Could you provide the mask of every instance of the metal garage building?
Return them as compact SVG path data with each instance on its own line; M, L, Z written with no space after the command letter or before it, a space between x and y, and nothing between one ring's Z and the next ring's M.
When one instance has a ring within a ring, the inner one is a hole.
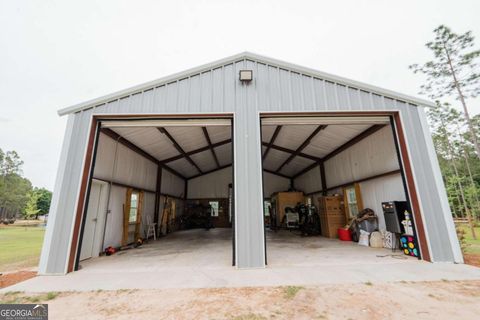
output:
M89 252L84 256L97 256L107 245L119 245L122 241L122 220L115 218L115 212L122 212L123 198L129 187L144 191L145 218L159 223L160 208L166 196L178 200L177 206L182 206L182 199L225 198L232 192L230 208L233 263L237 268L260 268L266 265L267 249L264 224L264 196L293 186L312 196L336 190L353 182L361 184L366 204L381 215L380 202L388 200L407 200L412 210L422 259L434 262L463 262L439 167L423 109L434 105L427 101L251 53L244 53L60 110L59 115L68 115L68 120L39 269L40 274L62 274L76 270L88 237ZM104 205L100 209L104 214L88 223L87 214L94 201ZM138 228L143 228L148 220L140 220Z

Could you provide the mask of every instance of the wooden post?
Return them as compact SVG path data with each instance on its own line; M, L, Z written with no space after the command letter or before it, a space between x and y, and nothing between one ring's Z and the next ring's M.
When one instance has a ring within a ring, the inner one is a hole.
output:
M142 225L142 221L144 202L144 191L140 191L138 195L137 211L137 215L135 224L134 243L136 240L140 238L142 230L141 229Z
M129 226L129 216L131 204L131 198L133 190L132 188L128 188L126 192L126 200L124 206L123 228L122 241L121 243L123 247L124 246L128 244Z
M162 172L163 170L162 168L159 164L157 167L156 190L155 191L155 199L154 218L154 223L156 223L156 226L159 226L158 221L159 223L159 210L161 191Z

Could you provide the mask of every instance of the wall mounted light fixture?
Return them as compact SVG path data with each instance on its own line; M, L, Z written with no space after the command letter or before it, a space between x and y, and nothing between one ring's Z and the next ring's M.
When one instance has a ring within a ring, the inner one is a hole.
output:
M243 82L249 82L253 80L253 71L251 70L240 70L239 75L239 80Z

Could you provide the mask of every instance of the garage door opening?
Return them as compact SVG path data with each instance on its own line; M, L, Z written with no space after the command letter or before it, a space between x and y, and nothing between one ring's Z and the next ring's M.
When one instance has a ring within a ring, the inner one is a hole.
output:
M265 115L261 119L264 210L267 263L271 266L300 263L309 261L326 262L353 257L358 262L378 259L379 256L390 256L399 259L408 259L406 252L414 259L421 257L413 214L411 208L398 145L395 125L391 116L282 116L274 117ZM352 241L341 241L338 236L347 240L352 237L352 232L344 229L351 226L354 231ZM357 237L362 234L360 243L365 243L368 247L359 246ZM392 242L401 250L392 251ZM400 245L401 241L405 241L405 248Z
M201 119L102 119L98 124L94 155L92 161L91 180L86 199L79 241L76 268L93 268L115 262L115 268L121 268L122 260L128 266L134 264L152 267L156 265L167 266L184 263L191 264L215 264L230 265L232 261L234 208L233 203L233 175L232 118L227 118ZM103 257L107 249L114 253L112 257Z

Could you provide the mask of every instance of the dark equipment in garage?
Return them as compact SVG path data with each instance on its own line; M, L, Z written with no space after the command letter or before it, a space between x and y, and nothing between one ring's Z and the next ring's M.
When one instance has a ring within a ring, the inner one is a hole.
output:
M403 214L407 209L407 202L403 201L393 201L389 202L383 202L382 205L384 216L385 218L386 230L393 233L403 233L401 222L404 219Z
M207 230L213 228L213 225L211 217L211 206L204 206L200 204L189 204L186 209L185 214L182 218L182 223L185 229L204 228Z

